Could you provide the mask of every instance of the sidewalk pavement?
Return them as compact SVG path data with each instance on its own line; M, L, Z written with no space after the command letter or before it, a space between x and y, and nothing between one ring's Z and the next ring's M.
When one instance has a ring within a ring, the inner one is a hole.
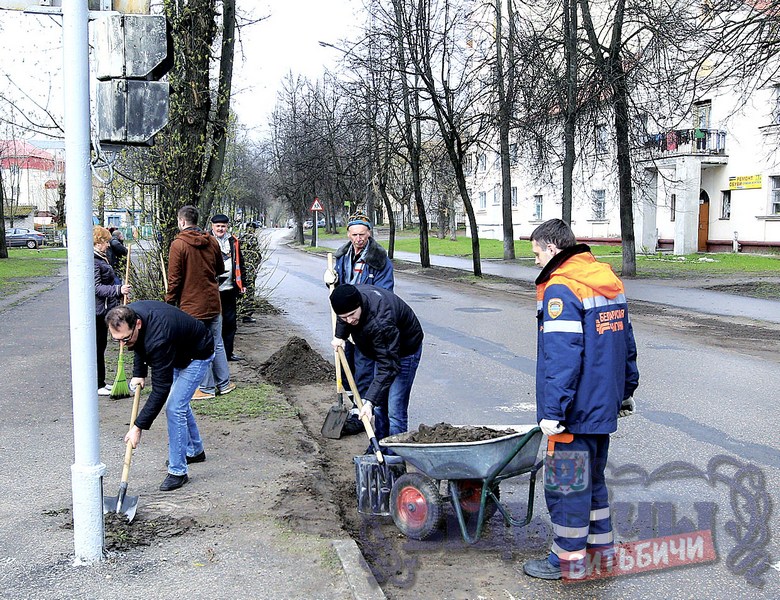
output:
M196 533L155 539L150 545L108 555L107 560L90 566L74 566L74 532L70 522L73 427L67 281L63 273L47 280L34 298L22 293L0 309L0 517L0 597L16 600L42 600L147 597L163 600L186 598L366 600L384 598L354 541L345 533L335 540L288 532L263 508L275 498L275 487L263 479L266 471L295 472L301 470L299 454L257 445L250 471L220 468L219 453L201 467L212 469L211 481L224 477L248 477L257 481L252 490L258 496L246 522L233 513L222 526L194 527ZM144 436L143 449L133 461L131 494L143 493L146 512L201 518L227 510L218 501L231 487L214 490L194 485L172 495L153 490L164 473L162 460L167 442L163 415L154 432ZM130 402L101 400L100 457L108 464L102 487L107 495L117 493L123 447L116 431L126 427ZM239 438L243 433L229 430L212 434Z
M775 323L780 323L780 300L769 300L752 298L677 284L675 280L639 279L623 279L629 301L634 300L670 306L710 315L730 317L739 317ZM519 260L511 261L488 259L482 261L482 273L516 280L534 282L539 273L538 268L521 264ZM473 272L473 261L469 258L431 255L431 265ZM395 251L394 259L420 264L420 256L414 253ZM340 240L323 240L318 243L326 247L338 248L345 242Z

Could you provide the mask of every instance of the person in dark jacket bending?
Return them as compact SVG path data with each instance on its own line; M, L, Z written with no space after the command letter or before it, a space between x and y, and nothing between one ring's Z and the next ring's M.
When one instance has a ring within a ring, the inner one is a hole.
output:
M366 356L375 361L373 379L365 395L361 416L374 414L377 439L404 432L408 430L408 407L411 390L422 352L423 330L415 314L407 304L392 292L372 285L360 285L342 284L335 289L329 298L337 319L333 344L334 348L344 347L346 339L351 335L356 347Z
M113 340L123 342L129 350L134 351L133 377L129 383L132 390L139 384L143 389L150 366L152 370L152 392L123 440L137 447L142 431L150 428L165 404L168 429L168 475L159 488L163 492L182 487L188 480L188 464L205 460L205 451L190 403L192 397L214 357L214 340L208 328L199 320L168 304L158 301L144 300L113 308L105 318Z

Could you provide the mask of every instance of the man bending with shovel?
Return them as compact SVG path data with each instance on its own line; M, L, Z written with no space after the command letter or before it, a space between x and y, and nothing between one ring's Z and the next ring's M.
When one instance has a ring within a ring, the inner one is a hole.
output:
M188 480L188 463L201 462L205 459L205 451L190 403L192 397L214 357L214 340L208 328L201 322L177 308L162 302L146 300L112 308L105 317L113 341L124 343L127 349L135 352L132 378L129 384L132 390L139 384L143 389L150 366L152 370L152 392L123 440L137 448L143 430L149 429L165 404L169 439L168 475L160 486L160 491L170 491L183 486Z
M365 356L374 361L373 379L364 397L360 417L375 415L375 430L377 439L408 431L408 407L411 389L422 352L423 330L413 310L393 292L370 285L341 284L330 295L331 306L338 317L332 342L333 348L344 347L346 339L351 336L355 345Z

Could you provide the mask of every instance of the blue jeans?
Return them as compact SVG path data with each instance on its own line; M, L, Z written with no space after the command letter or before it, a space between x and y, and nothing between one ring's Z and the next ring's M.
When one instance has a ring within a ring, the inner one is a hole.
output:
M400 358L400 371L391 385L386 399L382 398L375 399L377 403L373 410L375 418L375 433L378 440L388 436L406 432L408 428L408 408L411 390L419 363L422 351L422 344L413 354Z
M205 375L199 386L204 393L215 394L215 379L216 381L216 387L223 391L230 383L230 372L222 336L222 315L220 314L210 320L201 320L209 329L214 339L214 359L210 367L206 371Z
M203 360L193 360L185 369L174 369L174 379L166 403L166 412L169 442L169 462L168 473L179 476L187 473L186 456L196 456L204 450L200 434L190 404L191 398L209 367L214 358L213 353L210 358Z

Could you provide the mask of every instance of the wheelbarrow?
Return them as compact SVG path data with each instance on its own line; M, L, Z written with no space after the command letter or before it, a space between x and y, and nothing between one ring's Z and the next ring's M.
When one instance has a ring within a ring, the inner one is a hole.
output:
M440 528L443 522L445 501L449 499L455 511L463 539L469 544L475 544L481 536L485 523L499 510L507 526L526 526L532 519L536 476L544 461L536 461L543 434L538 426L528 425L501 428L515 430L515 433L484 441L442 443L427 444L406 442L412 433L399 434L382 440L381 444L417 470L407 472L394 479L390 492L389 507L394 523L403 534L413 539L424 540ZM500 500L500 481L530 473L527 509L524 519L514 518ZM467 520L473 522L476 516L476 522L471 531L467 527Z

